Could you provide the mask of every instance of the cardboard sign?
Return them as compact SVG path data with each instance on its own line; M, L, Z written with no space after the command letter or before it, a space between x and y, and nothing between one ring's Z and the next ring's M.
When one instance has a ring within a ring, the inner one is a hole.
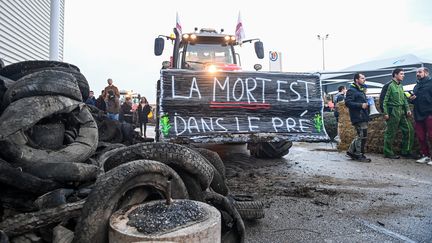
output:
M160 138L164 141L185 140L189 142L238 142L261 141L278 141L282 139L288 139L292 141L323 141L328 139L323 124L322 114L323 104L321 93L321 85L319 76L314 74L294 73L235 72L215 72L180 70L162 70L158 98L158 110Z

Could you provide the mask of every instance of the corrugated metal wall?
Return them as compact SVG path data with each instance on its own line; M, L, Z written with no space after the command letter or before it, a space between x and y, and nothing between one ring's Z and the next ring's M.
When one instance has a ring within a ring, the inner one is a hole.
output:
M0 58L4 61L6 65L17 62L27 60L49 60L50 21L50 0L40 0L36 1L30 0L0 0ZM63 57L64 15L64 0L61 0L60 26L59 55L61 61Z

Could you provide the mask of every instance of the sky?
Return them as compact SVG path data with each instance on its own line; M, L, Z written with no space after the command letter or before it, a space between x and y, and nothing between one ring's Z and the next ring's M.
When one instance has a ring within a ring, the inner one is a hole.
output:
M78 0L65 0L65 12L64 61L78 66L86 77L92 90L98 95L107 84L107 79L112 78L116 86L122 90L131 90L147 97L150 103L156 103L156 82L159 77L162 62L169 59L172 54L172 45L170 41L165 42L165 49L162 56L154 56L154 39L160 35L170 35L175 25L177 12L184 32L193 32L194 27L224 29L226 34L234 34L239 12L247 39L258 38L264 43L265 55L264 59L259 59L255 56L253 44L244 44L237 50L240 54L243 70L253 70L253 64L260 63L265 71L269 69L269 51L277 51L282 53L282 71L287 72L314 72L323 70L323 42L317 39L317 35L330 35L324 42L325 71L337 71L353 65L369 61L401 56L407 54L413 54L432 61L432 1L426 0L315 0L294 1L290 0L263 1L255 2L240 0L235 1L221 0L216 1L172 0L156 1L130 0L94 0L90 1Z

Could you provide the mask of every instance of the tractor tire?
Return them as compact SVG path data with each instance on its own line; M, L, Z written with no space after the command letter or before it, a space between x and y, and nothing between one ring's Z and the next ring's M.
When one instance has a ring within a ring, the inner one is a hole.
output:
M249 150L251 155L257 158L267 158L265 159L281 158L287 154L289 153L289 149L293 146L291 141L280 141L278 142L264 142L252 143L248 143L248 146L247 146Z
M156 160L168 165L172 168L182 170L190 174L198 180L203 190L207 189L210 185L213 179L214 170L205 159L198 153L184 146L170 143L140 143L128 147L115 149L108 152L101 156L99 160L99 163L105 171L108 171L118 166L118 165L126 163L133 160L142 159Z
M50 95L61 95L78 101L82 101L82 96L75 77L65 72L50 70L45 70L43 71L35 72L23 77L12 84L8 89L4 95L2 104L3 110L6 106L15 101L26 97Z
M108 242L109 220L111 215L117 210L152 199L161 199L166 198L167 193L170 189L172 199L188 199L188 194L183 182L176 172L166 165L156 161L144 160L137 160L121 165L115 168L98 178L91 192L87 198L75 231L74 243L103 243ZM143 192L138 189L144 189L146 193L136 194L130 195L129 192ZM130 196L130 198L125 198L125 195ZM160 198L151 197L155 195ZM118 206L123 204L123 207Z

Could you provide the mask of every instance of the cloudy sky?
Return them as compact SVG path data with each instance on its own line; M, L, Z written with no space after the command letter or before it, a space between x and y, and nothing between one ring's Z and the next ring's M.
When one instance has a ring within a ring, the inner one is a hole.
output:
M147 97L151 103L155 102L156 85L162 61L168 60L172 50L171 42L165 42L165 50L162 56L157 57L153 55L154 39L160 34L169 35L175 25L176 12L178 12L184 32L192 32L194 27L203 28L225 29L225 33L234 33L239 11L247 38L259 38L263 41L266 55L262 60L257 59L254 53L252 44L245 44L239 49L244 70L252 70L255 63L263 64L263 70L268 70L268 51L281 51L283 71L294 72L322 71L322 42L317 39L317 35L329 34L329 38L325 41L325 71L336 71L360 63L383 58L396 57L410 53L432 61L432 1L426 0L344 0L264 1L254 2L241 0L233 1L222 0L212 1L197 1L187 0L181 1L167 0L161 1L121 0L66 0L65 21L64 61L77 65L89 81L91 87L97 95L106 85L107 78L113 78L115 84L121 89L135 91Z

